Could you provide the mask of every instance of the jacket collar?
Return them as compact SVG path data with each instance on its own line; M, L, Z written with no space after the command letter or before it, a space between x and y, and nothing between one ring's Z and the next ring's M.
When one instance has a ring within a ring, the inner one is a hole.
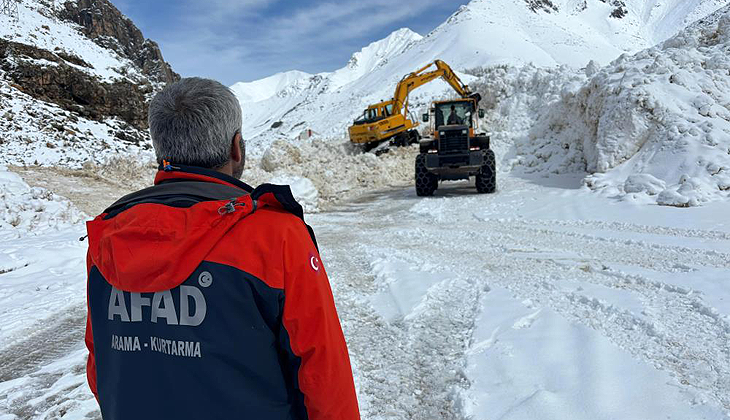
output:
M177 180L189 180L216 183L235 187L243 190L249 193L253 192L253 188L247 184L233 177L214 170L200 167L165 163L160 165L153 184L157 185L168 182L174 182Z

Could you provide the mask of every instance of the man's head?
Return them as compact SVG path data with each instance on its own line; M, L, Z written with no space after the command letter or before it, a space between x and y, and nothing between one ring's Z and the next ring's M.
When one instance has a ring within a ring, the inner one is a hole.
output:
M196 166L212 169L240 178L242 173L245 159L245 145L240 133L242 125L242 112L238 101L233 93L225 86L214 80L198 78L185 78L168 86L156 95L150 103L148 120L153 144L159 164L164 160L177 164Z
M451 111L455 111L455 105L451 105L450 109Z

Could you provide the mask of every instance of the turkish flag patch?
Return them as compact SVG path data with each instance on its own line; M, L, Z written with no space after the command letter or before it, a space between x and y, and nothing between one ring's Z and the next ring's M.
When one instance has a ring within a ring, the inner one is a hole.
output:
M311 252L310 251L309 258L309 262L310 266L315 272L319 272L321 268L321 262L319 258L315 253Z

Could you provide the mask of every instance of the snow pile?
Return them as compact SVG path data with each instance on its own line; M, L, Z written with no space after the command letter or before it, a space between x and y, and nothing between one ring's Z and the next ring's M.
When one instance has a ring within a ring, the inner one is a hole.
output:
M525 172L556 173L587 171L594 174L584 181L591 188L613 196L642 193L653 197L660 205L693 206L727 196L730 185L730 29L730 7L724 9L701 21L660 45L630 57L624 55L599 72L579 90L564 89L559 101L550 106L527 136L516 140L517 164L522 166Z
M310 179L302 177L283 174L278 174L268 181L269 183L279 185L288 185L297 201L301 204L305 212L314 212L318 210L318 205L319 193L313 182Z
M10 172L4 167L0 166L0 229L5 237L7 233L15 236L20 233L29 233L38 234L71 226L84 220L86 216L81 212L68 200L42 188L32 188L23 181L17 174Z
M413 167L418 150L416 146L405 148L394 148L382 155L376 156L372 153L364 153L353 147L345 139L339 142L311 139L313 140L295 144L285 140L277 140L264 152L262 157L248 157L242 180L252 185L264 183L285 184L290 185L295 196L308 211L316 211L346 199L355 197L370 189L384 188L389 186L409 184L413 178Z
M513 158L512 165L499 165L502 171L510 170L511 166L521 162L514 159L513 145L516 139L523 138L527 136L535 123L550 105L558 101L564 93L577 90L587 80L584 72L565 66L550 68L541 68L530 64L522 67L504 65L480 68L469 70L479 79L469 85L483 96L480 105L486 112L486 117L481 121L482 127L491 134L493 150L507 163Z

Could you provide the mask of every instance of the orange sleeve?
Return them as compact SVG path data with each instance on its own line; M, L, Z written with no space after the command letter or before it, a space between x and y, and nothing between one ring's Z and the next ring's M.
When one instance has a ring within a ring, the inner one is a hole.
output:
M304 405L310 420L359 420L360 416L347 347L336 310L331 288L317 249L304 224L297 220L295 225L284 241L284 306L282 323L288 334L292 352L301 360L298 369L298 386L304 397Z
M88 290L87 292L87 317L85 337L85 343L89 353L87 360L87 378L90 389L98 401L96 367L95 363L94 348L91 320L91 316L88 304ZM92 264L89 254L87 257L87 284L88 282L88 275L90 271Z

